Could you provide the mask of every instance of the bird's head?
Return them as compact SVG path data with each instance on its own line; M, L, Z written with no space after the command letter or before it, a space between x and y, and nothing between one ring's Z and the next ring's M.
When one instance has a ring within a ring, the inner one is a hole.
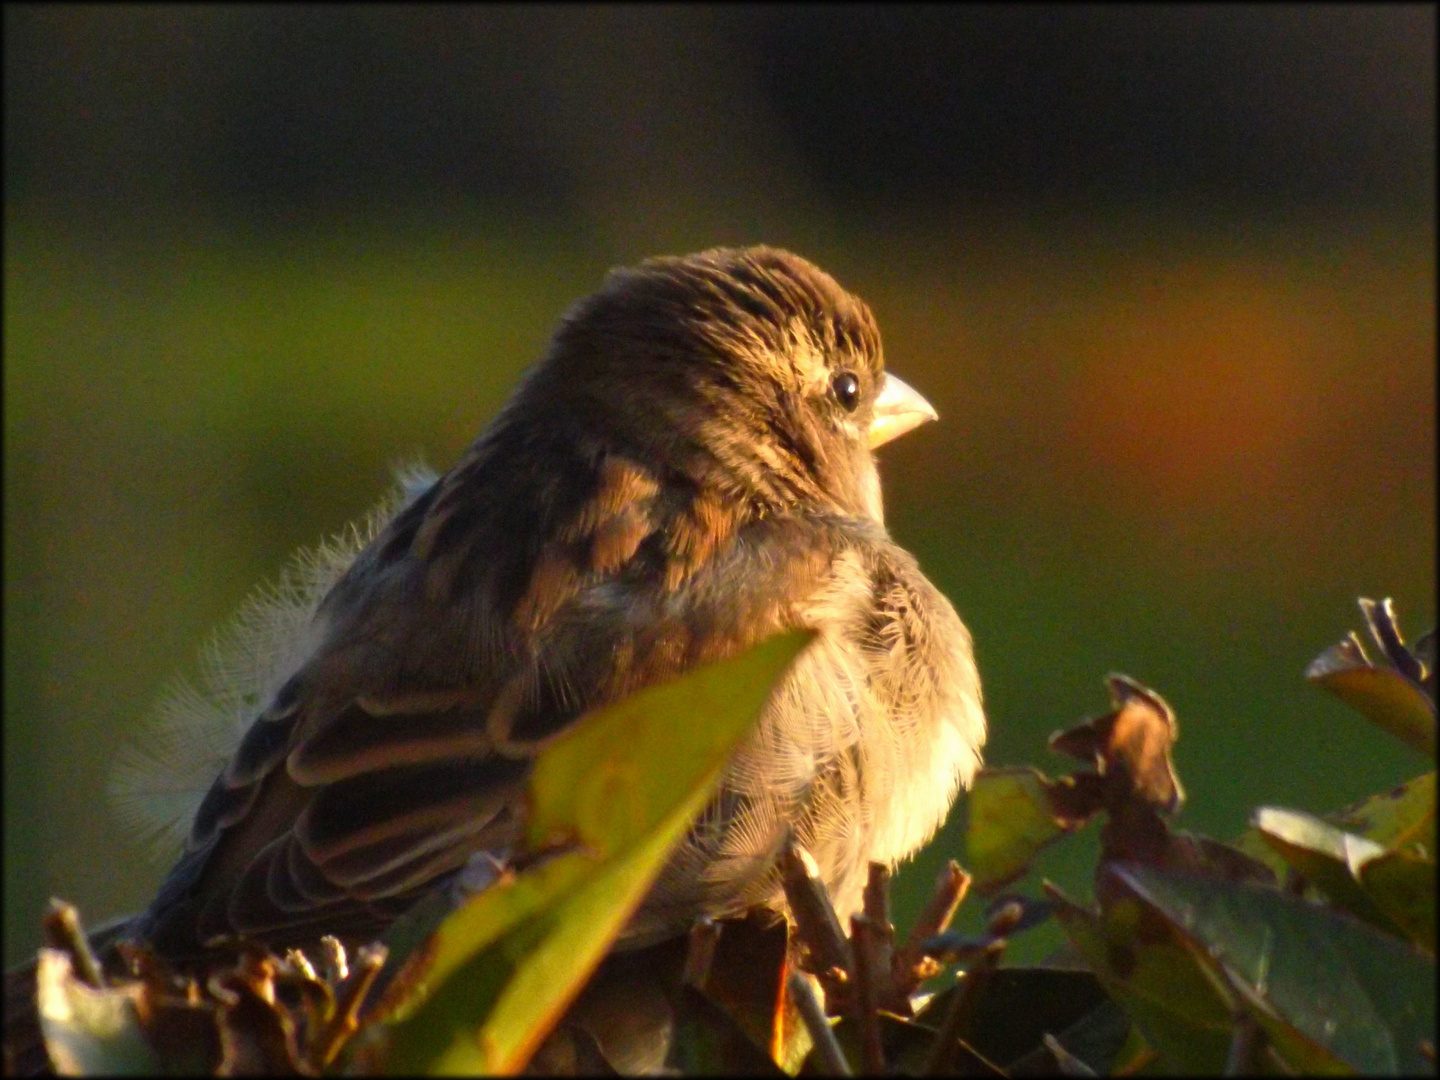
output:
M879 330L868 307L816 266L790 253L767 247L719 248L683 257L664 257L612 272L600 290L573 307L517 401L552 414L552 423L590 433L608 448L624 448L641 460L660 462L697 482L763 507L805 504L880 519L882 511L873 448L936 416L926 400L897 378L886 374Z

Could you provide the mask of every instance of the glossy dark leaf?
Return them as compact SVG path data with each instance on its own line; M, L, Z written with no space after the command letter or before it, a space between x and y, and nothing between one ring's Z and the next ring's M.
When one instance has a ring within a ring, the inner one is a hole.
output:
M682 987L670 1052L666 1064L684 1075L730 1075L784 1077L784 1073L766 1051L757 1046L731 1015L699 992L688 987Z
M1231 1039L1232 1020L1230 1004L1193 954L1190 945L1171 922L1135 899L1120 896L1098 913L1075 904L1047 882L1047 892L1055 904L1055 915L1072 943L1091 966L1111 997L1132 1019L1146 1041L1160 1054L1160 1068L1171 1073L1218 1074L1225 1066Z
M1399 932L1399 928L1384 912L1360 882L1358 875L1361 866L1368 860L1385 853L1384 847L1368 839L1345 832L1307 813L1263 806L1254 815L1253 824L1262 838L1284 861L1317 887L1333 902L1368 922L1390 932Z
M1276 1014L1304 1035L1358 1071L1389 1074L1430 1069L1420 1049L1422 1040L1434 1038L1435 1018L1435 962L1414 947L1343 914L1273 890L1133 865L1108 867L1108 874L1118 885L1161 914L1263 998Z
M1025 967L1013 968L1001 967L990 973L958 1030L959 1037L985 1058L1004 1067L1043 1046L1042 1036L1070 1030L1106 1001L1105 990L1092 972L1075 968ZM954 987L932 998L915 1021L937 1030L961 987Z
M773 1047L780 1049L782 1057L802 1058L809 1048L808 1034L801 1038L802 1046L787 1054L788 1044L804 1031L798 1017L776 1008L782 1001L781 985L786 975L787 929L785 922L768 919L758 913L747 919L722 921L713 960L701 987L704 996L730 1017L733 1024L759 1049L768 1052Z
M1116 1003L1107 997L1088 1013L1069 1027L1051 1033L1066 1051L1095 1073L1107 1076L1115 1065L1132 1029L1131 1019ZM1006 1072L1012 1076L1055 1075L1059 1072L1054 1053L1042 1044L1019 1058L1006 1064Z
M1241 979L1235 978L1221 963L1212 960L1214 972L1259 1026L1269 1044L1291 1070L1303 1075L1354 1075L1355 1069L1329 1050L1302 1032L1278 1014L1265 999Z

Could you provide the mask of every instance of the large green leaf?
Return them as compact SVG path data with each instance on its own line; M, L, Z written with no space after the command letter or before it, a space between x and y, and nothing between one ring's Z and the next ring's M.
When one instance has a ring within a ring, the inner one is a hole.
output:
M1247 985L1284 1021L1314 1043L1359 1072L1391 1074L1432 1070L1421 1049L1422 1040L1433 1040L1436 1016L1435 961L1406 943L1345 915L1274 890L1131 864L1110 866L1107 873L1117 884L1162 915Z
M756 1075L783 1078L786 1074L742 1029L734 1017L703 994L689 987L682 987L677 1004L674 1032L666 1065L684 1075Z
M978 993L970 995L968 1012L957 1020L956 1035L974 1051L1008 1070L1020 1061L1037 1061L1047 1066L1053 1060L1042 1042L1044 1034L1062 1037L1065 1046L1094 1067L1106 1070L1127 1033L1128 1022L1107 996L1093 972L1077 967L1002 967L989 973ZM924 1029L938 1030L965 989L963 983L931 997L914 1021ZM1103 1029L1114 1013L1122 1021L1118 1033Z
M1276 1013L1265 999L1241 979L1232 977L1220 962L1199 950L1197 945L1197 955L1236 998L1259 1025L1270 1045L1293 1072L1303 1075L1353 1075L1356 1070L1323 1046L1310 1038Z
M1145 905L1129 897L1120 897L1098 914L1076 904L1047 882L1045 890L1055 904L1056 919L1112 997L1129 1015L1145 1039L1161 1056L1164 1070L1172 1074L1218 1074L1225 1065L1232 1035L1231 1005L1206 972L1176 927Z
M540 755L530 786L529 837L546 845L563 844L563 852L509 880L502 879L450 916L417 955L417 970L404 977L412 998L392 1035L385 1066L394 1073L514 1072L522 1066L579 989L640 901L672 848L710 798L731 752L751 727L774 682L813 635L795 632L772 639L738 658L705 667L677 681L649 689L584 719Z

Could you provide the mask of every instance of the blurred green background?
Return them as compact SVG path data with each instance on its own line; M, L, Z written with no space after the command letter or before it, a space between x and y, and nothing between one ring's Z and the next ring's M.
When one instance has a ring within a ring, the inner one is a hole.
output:
M46 896L75 900L91 923L141 906L166 870L125 839L105 803L114 754L175 672L195 672L198 645L287 555L361 515L387 487L389 465L417 454L445 468L540 352L559 314L614 265L724 243L770 242L822 264L876 309L890 365L929 397L943 418L883 452L891 530L954 601L974 633L991 719L990 761L1064 768L1043 749L1048 732L1105 709L1104 673L1126 671L1164 693L1181 718L1178 766L1191 798L1180 824L1228 837L1258 802L1325 810L1422 771L1425 763L1301 681L1305 663L1359 622L1355 597L1392 595L1412 635L1435 620L1435 8L1427 7L799 9L5 7L4 604L5 961L33 949ZM912 911L943 858L962 855L962 811L898 883L901 917ZM1085 894L1083 849L1048 859L1047 873Z

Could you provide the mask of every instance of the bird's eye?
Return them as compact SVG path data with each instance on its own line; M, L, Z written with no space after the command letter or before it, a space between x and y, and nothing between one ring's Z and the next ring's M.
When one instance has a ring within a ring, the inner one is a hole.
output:
M847 411L852 411L857 407L860 397L860 383L855 374L847 371L836 374L832 380L832 389L839 404Z

